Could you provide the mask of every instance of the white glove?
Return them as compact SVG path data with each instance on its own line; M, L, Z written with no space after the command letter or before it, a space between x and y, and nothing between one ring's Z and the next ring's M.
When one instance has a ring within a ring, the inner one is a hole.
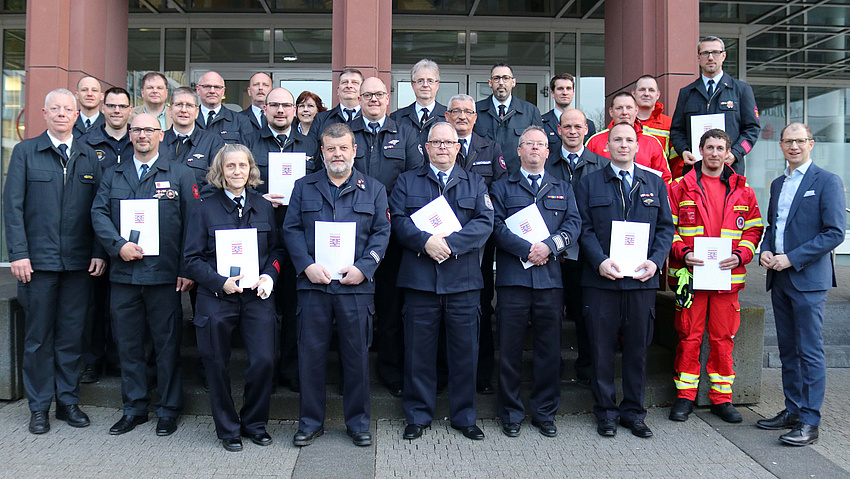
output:
M261 282L257 289L257 294L260 298L264 300L269 297L273 290L274 284L272 278L266 274L262 274L259 278Z

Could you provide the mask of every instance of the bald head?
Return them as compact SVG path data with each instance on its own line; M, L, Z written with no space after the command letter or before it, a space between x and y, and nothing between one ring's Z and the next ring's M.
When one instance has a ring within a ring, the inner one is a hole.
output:
M136 158L143 162L147 162L158 154L158 148L163 137L163 133L158 119L150 114L142 113L135 116L132 120L130 131L130 138L134 148L134 154Z
M211 71L204 74L199 80L197 87L197 91L203 105L210 109L215 109L220 106L225 93L224 79L217 72Z
M99 109L102 98L101 84L97 79L87 75L78 81L77 86L76 97L84 114L91 116L95 114Z

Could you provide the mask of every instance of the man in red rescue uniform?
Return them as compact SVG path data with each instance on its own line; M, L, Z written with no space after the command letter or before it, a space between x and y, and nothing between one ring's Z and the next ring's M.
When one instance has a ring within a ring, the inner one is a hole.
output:
M592 152L609 159L612 158L607 148L609 132L613 125L623 123L633 125L636 132L639 147L635 159L635 164L646 169L654 170L667 184L673 179L667 164L667 159L660 142L653 136L646 134L641 122L637 120L638 105L634 96L628 92L619 92L613 97L609 112L612 120L608 128L589 138L585 146Z
M660 142L673 178L680 178L683 173L683 162L679 154L673 149L670 139L670 131L672 118L664 113L664 106L659 100L661 94L657 80L651 75L642 75L635 83L635 88L632 92L638 104L637 118L642 124L644 133L655 137Z
M674 380L677 390L677 399L668 417L674 421L686 421L696 398L700 374L700 350L704 329L708 325L710 352L706 368L711 382L709 395L712 413L729 423L741 422L742 418L731 402L732 387L735 377L732 357L733 339L740 325L740 307L738 301L738 291L743 289L746 272L745 265L752 260L763 233L763 224L755 194L744 178L723 162L731 146L730 138L723 130L711 129L701 137L699 148L703 160L695 164L693 169L669 186L669 197L676 231L669 260L669 281L675 288L680 267L692 272L693 266L705 264L703 260L694 257L694 237L732 238L732 256L721 260L719 265L722 270L732 270L731 291L695 290L690 308L677 307L675 324L679 337L674 366L676 374Z

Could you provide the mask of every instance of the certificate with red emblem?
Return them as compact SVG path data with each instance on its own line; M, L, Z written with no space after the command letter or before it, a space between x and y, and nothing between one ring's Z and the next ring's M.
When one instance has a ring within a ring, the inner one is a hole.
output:
M269 193L275 193L283 195L282 201L284 205L288 205L295 181L305 176L306 172L306 153L302 152L270 152L268 156L268 183Z
M512 233L526 240L532 245L549 237L550 233L546 224L536 204L533 203L510 216L505 220L505 224ZM531 261L522 261L523 266L526 270L534 265Z
M159 199L152 199L130 199L120 200L120 235L125 239L134 242L142 248L144 256L159 256Z
M315 221L315 262L324 267L330 274L331 280L340 280L343 276L338 271L354 264L356 237L356 222L331 222Z
M232 266L239 267L243 277L237 284L241 289L251 288L259 279L259 265L257 228L247 228L243 229L224 229L215 231L216 253L216 272L223 277L229 277Z
M703 260L704 266L693 266L694 286L695 290L731 291L731 270L720 270L719 262L732 256L732 238L694 237L694 258Z
M635 271L637 267L646 261L648 254L650 223L619 221L613 221L611 229L611 241L609 253L609 257L617 266L620 273L627 277L639 276L645 270Z

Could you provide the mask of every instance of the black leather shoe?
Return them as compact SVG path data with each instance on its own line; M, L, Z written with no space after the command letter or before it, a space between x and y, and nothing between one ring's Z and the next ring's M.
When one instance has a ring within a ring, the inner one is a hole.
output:
M140 416L124 415L119 421L112 426L109 430L109 435L120 435L132 431L135 427L148 421L148 415Z
M602 436L608 437L612 437L616 436L617 430L617 425L615 419L603 419L597 421L597 433Z
M29 425L29 431L33 434L42 434L46 433L50 430L49 417L48 411L32 411L30 420Z
M673 421L682 422L687 421L689 415L693 410L693 401L685 398L677 398L669 414L669 419Z
M399 381L396 382L388 383L387 386L391 395L395 397L402 397L403 393L403 382Z
M631 430L633 435L642 438L649 438L653 436L653 433L649 427L645 424L643 420L639 419L630 422L622 419L620 421L621 425Z
M462 433L464 437L474 440L483 440L485 437L483 432L477 425L465 426L456 426L452 425L451 428L458 430Z
M346 429L346 432L356 446L370 446L372 443L372 437L371 433L367 431L361 432L355 432L349 429Z
M403 434L403 439L408 440L414 440L419 438L423 435L424 426L415 424L408 424L405 428Z
M757 427L768 430L777 430L793 428L799 421L799 415L788 412L787 409L784 409L774 417L769 419L761 419L756 422Z
M273 439L268 433L264 431L260 433L256 434L252 434L247 432L243 430L244 431L240 431L240 436L248 438L255 444L261 446L267 446L273 443Z
M532 420L532 425L538 429L541 434L547 437L555 437L557 434L557 428L553 421L536 421Z
M485 380L477 382L476 389L477 393L487 395L494 394L494 389L490 381Z
M712 414L714 414L719 417L724 421L730 423L738 423L742 422L742 416L729 401L724 403L712 405L710 410Z
M521 423L502 423L502 432L508 437L517 437L520 435L521 427Z
M223 448L230 452L239 452L243 450L243 446L242 442L240 438L229 438L221 440Z
M91 364L86 364L81 372L79 376L79 382L84 384L97 383L100 378L100 366Z
M177 427L177 418L173 417L159 417L156 427L156 435L161 436L166 436L170 435L176 431Z
M56 413L55 413L57 420L65 420L70 426L79 428L90 426L90 418L81 410L77 404L66 405L58 404L57 402Z
M804 446L817 443L819 435L818 426L814 426L798 422L791 431L780 436L780 442L794 446Z
M324 432L324 428L319 428L318 430L311 432L306 432L299 430L296 433L293 438L293 445L298 446L307 446L312 444L316 438L320 437Z

